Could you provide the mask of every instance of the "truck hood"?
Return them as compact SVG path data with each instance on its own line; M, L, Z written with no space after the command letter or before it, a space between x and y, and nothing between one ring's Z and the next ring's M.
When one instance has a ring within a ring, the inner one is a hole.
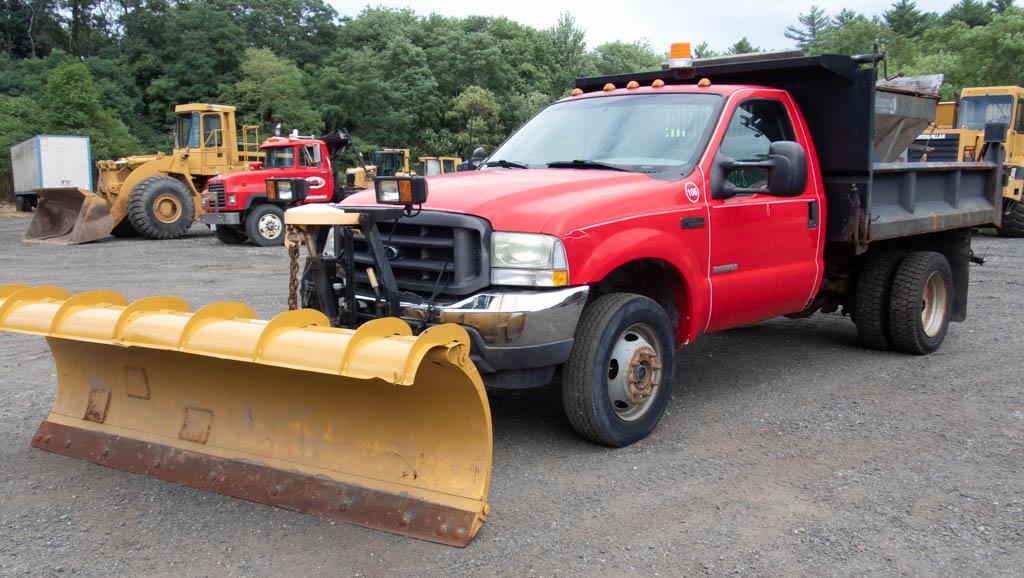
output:
M628 213L629 199L637 195L647 196L653 189L679 184L655 179L643 174L589 169L489 169L428 178L428 200L422 209L475 215L487 219L495 229L528 232L541 232L558 235L566 233L580 222L585 214L590 221L604 207L617 206L617 213ZM340 204L349 206L376 206L374 191L368 190L351 195Z

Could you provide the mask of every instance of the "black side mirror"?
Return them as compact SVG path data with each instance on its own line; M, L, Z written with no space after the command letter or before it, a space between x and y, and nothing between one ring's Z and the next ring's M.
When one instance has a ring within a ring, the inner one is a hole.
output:
M474 170L480 166L483 163L487 156L487 150L481 146L474 149L471 154L468 164L469 170Z
M719 200L741 194L763 194L784 197L801 195L807 187L808 171L806 153L799 143L791 141L777 141L770 144L768 161L736 161L729 157L719 154L716 158L712 168L711 179L712 197ZM728 180L729 173L742 168L760 168L768 170L767 188L746 188L738 187Z

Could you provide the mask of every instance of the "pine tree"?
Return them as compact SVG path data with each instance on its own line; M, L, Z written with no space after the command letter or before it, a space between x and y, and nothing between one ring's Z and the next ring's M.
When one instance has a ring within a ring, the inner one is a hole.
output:
M747 38L743 37L727 50L728 54L736 55L741 54L755 53L760 51L760 49L751 44Z
M812 5L808 13L798 15L799 26L793 25L787 26L784 33L787 38L795 41L800 48L805 48L813 42L817 36L831 25L831 21L824 10L818 6Z
M898 0L893 3L891 8L883 14L883 18L895 34L907 37L913 37L919 35L926 27L928 23L928 15L920 11L913 0Z

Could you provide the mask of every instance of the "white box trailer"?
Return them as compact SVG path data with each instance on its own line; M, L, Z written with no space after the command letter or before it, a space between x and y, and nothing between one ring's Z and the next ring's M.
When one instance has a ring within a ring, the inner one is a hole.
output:
M90 138L83 136L51 135L38 135L10 147L14 187L17 209L25 211L29 210L37 204L37 197L34 190L40 188L78 188L93 191L93 177Z

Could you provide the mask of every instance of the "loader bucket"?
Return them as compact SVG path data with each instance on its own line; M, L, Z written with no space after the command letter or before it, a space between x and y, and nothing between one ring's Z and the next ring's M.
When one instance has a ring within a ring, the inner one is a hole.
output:
M455 546L466 546L486 519L492 445L490 413L481 378L468 356L469 338L459 325L437 325L414 337L405 322L391 317L368 322L355 331L332 328L321 312L307 309L285 312L268 321L257 320L251 308L239 303L215 303L193 312L185 302L173 297L151 297L130 303L116 292L98 291L73 295L55 287L0 286L0 330L46 336L56 361L57 387L53 408L32 439L35 447L119 469L318 516Z
M35 189L38 196L38 205L23 239L25 242L67 245L87 243L109 236L114 226L109 204L103 197L92 192L76 188L52 188L48 189Z

